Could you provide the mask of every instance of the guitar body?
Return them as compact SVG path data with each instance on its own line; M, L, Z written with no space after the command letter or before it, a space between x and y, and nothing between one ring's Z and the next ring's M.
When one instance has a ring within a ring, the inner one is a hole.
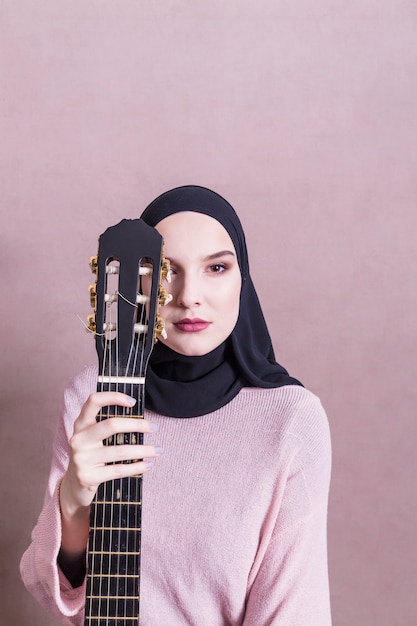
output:
M96 276L96 284L90 287L91 302L95 309L95 315L89 317L89 327L95 334L99 368L97 391L119 391L135 398L137 402L133 409L122 407L104 407L96 419L109 419L113 416L142 419L144 414L144 397L146 368L155 340L155 333L163 331L163 323L157 314L157 306L166 302L168 295L161 286L161 280L168 277L169 265L162 256L162 236L153 228L139 219L123 221L105 231L100 237L98 256L92 258L90 264ZM142 483L142 476L135 476L102 483L91 506L87 569L87 584L84 626L126 626L139 623ZM103 445L142 444L143 434L132 433L117 435Z

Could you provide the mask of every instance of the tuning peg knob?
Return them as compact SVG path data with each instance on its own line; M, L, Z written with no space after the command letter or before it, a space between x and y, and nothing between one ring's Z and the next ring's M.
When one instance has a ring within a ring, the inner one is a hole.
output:
M88 316L87 321L87 326L88 330L94 333L96 332L96 318L94 314L92 314Z
M167 334L165 328L165 324L163 318L157 314L156 317L154 335L154 341L156 342L159 337L160 336L161 336L165 339L167 338Z
M168 292L164 287L160 286L159 287L158 298L158 302L160 306L164 306L168 304L172 299L172 295L168 293Z
M96 307L97 295L96 286L95 284L91 284L88 289L90 297L90 302L91 306L95 311Z
M89 263L92 273L96 275L97 277L98 269L98 257L97 255L90 257L90 263Z
M167 280L167 282L171 282L170 265L170 261L163 256L162 255L161 268L161 276L162 278Z

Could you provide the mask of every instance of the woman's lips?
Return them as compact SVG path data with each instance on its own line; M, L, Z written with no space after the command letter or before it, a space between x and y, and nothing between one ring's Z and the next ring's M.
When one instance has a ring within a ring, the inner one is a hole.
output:
M190 318L185 318L175 323L176 328L184 332L199 332L205 330L211 324L204 320L198 318L188 319Z

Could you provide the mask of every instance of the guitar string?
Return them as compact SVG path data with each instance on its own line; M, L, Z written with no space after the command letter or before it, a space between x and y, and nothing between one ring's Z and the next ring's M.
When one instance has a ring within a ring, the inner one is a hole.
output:
M136 565L137 577L136 593L137 595L137 609L139 610L140 597L139 596L139 585L140 571L139 567L140 559L141 533L141 505L137 504L134 508L136 514L132 516L132 512L129 508L129 517L135 524L136 529L133 534L133 551L135 555L133 558L137 559ZM136 362L135 366L141 374L144 373L144 362L145 344L148 339L145 332L139 339L135 357ZM129 480L129 491L133 480L134 494L134 502L139 502L142 498L142 476ZM143 397L144 387L141 383L138 389L138 403L137 412L139 416L143 413ZM146 308L142 307L140 313L140 318L138 321L141 325L150 321L146 317ZM141 347L139 367L137 363L139 346ZM143 436L139 434L138 437L140 443L143 443Z
M142 504L138 508L135 521L139 527L137 532L135 535L135 552L137 555L138 564L137 562L138 574L137 586L138 600L138 616L139 618L140 598L140 574L141 552L142 530ZM136 489L136 500L142 502L143 492L143 475L137 480ZM143 348L141 354L140 370L145 372L144 353L145 340L152 344L153 340L153 335L151 336L144 337L143 342ZM140 411L144 418L144 411L145 389L143 384L141 388L142 393L141 398L141 406ZM143 314L146 314L144 307ZM149 325L149 320L146 321ZM152 282L154 286L154 280Z
M124 571L126 575L129 571L128 562L129 545L128 540L131 533L127 530L130 526L130 505L131 495L130 490L131 478L127 477L123 482L126 491L123 495L126 519L125 520L126 525L125 534L125 554ZM137 348L137 339L134 333L128 357L126 374L134 377L136 372L135 363L134 352ZM123 587L124 591L123 596L125 597L124 606L124 617L126 617L128 601L128 595L127 591L128 577L125 575ZM129 383L124 383L124 393L134 397L135 395L135 387L132 381ZM119 296L130 305L134 307L135 311L134 316L136 319L137 313L137 304L130 301L119 292ZM121 557L121 552L119 548L118 555L118 571L121 571L120 561ZM131 432L128 437L128 443L133 444L133 435ZM131 416L131 410L129 409L126 414ZM118 588L121 589L120 583ZM138 397L137 402L138 405Z
M105 594L103 591L104 582L106 578L103 574L105 573L105 558L106 546L105 544L106 534L103 529L101 532L100 561L98 615L102 615L102 599ZM108 369L111 374L111 368L113 360L112 349L113 351L113 343L111 339L111 331L104 332L104 344L103 375ZM100 490L102 494L103 503L100 505L101 511L100 527L104 529L106 525L105 514L106 509L104 503L108 497L108 491L109 485L106 481L101 487ZM110 329L113 322L113 308L110 302L106 307L106 313L105 320L109 325ZM109 419L109 406L103 408L102 413L102 419ZM106 386L103 381L101 387L102 392L106 389L110 390L110 385ZM110 445L111 441L107 440L105 445ZM107 577L107 586L109 585L109 580ZM107 540L110 541L112 537L108 537Z
M117 488L120 492L120 481L113 479L110 484L111 493L110 496L110 511L109 530L107 531L109 534L108 559L109 559L107 571L108 574L112 573L113 569L113 565L112 561L113 557L113 551L114 539L113 535L114 519L114 503L118 493ZM119 375L119 361L118 357L119 353L119 347L118 316L116 313L115 318L116 327L115 340L115 353L112 357L109 364L109 375L111 380L112 375L116 375L116 390L119 389L118 381ZM109 575L107 578L108 582L107 597L106 603L107 609L107 619L109 622L110 612L110 595L111 597L110 588L112 579ZM117 445L117 435L113 435L112 445ZM113 414L118 415L117 407L113 407ZM112 372L111 367L112 369L114 362L116 365L116 371ZM117 309L117 305L114 302L112 309ZM109 387L112 388L112 383L110 382ZM113 315L110 321L113 322ZM105 525L107 526L107 521Z
M130 505L131 502L138 503L140 499L139 494L139 486L141 483L141 477L129 477L127 483L127 523L129 528L135 526L135 530L127 533L126 542L126 546L125 567L127 572L129 568L129 558L128 553L133 553L131 558L139 560L138 550L140 547L140 527L138 527L137 520L141 505L139 504ZM135 348L132 369L133 376L138 371L140 377L144 374L143 364L143 360L146 338L145 334L138 334L135 341ZM126 577L124 586L125 590L124 596L132 598L129 613L134 611L138 614L139 602L139 585L137 584L136 589L128 588L129 583L135 585L135 579L132 580ZM146 323L146 312L145 307L136 306L136 321L140 324ZM136 406L137 414L140 415L142 408L142 393L143 385L140 383L137 387L137 404ZM135 439L135 443L142 443L143 438L140 433L134 435ZM135 570L139 582L139 561L135 563ZM128 611L126 601L125 606L125 618ZM138 364L138 356L140 350L140 354L139 367ZM131 386L133 390L133 382Z
M106 622L109 623L111 577L109 575L112 569L111 556L113 540L112 532L113 522L113 503L109 508L110 518L108 523L104 516L105 506L103 502L102 508L103 512L102 523L102 569L104 565L105 556L104 552L108 552L107 557L106 578L107 584L105 589L106 593L102 593L104 576L100 575L100 596L99 603L101 603L103 594L106 598L105 604L106 612ZM106 334L106 338L105 342L106 346L105 354L108 355L108 364L107 368L110 377L114 374L118 376L118 370L114 373L111 371L116 358L116 369L118 365L117 354L118 356L118 333L116 332L115 340L112 339L112 332L110 329ZM109 493L110 489L110 502L114 502L115 481L113 480L104 484L105 496L102 501L108 501ZM113 315L114 307L112 302L109 302L107 309L109 324L108 328L111 329L114 322ZM115 445L115 436L113 435L112 440L107 441L107 445ZM107 406L107 419L110 419L110 406ZM107 532L107 536L108 546L105 546L104 541ZM110 381L108 387L109 392L113 386ZM103 614L100 607L99 615ZM113 352L113 347L115 347L115 355ZM103 530L108 527L110 530ZM116 325L117 323L117 315L116 317ZM115 414L117 412L113 409Z
M112 570L112 556L113 536L112 532L113 524L114 506L112 503L106 510L109 511L110 519L106 519L104 514L105 508L104 502L114 502L116 485L116 481L112 480L105 483L102 488L103 492L102 516L101 525L102 530L101 541L101 572L99 584L100 591L99 596L99 615L103 615L102 602L103 595L106 599L104 605L106 616L106 622L108 623L110 615L110 603L112 579L109 575ZM118 333L116 332L114 340L112 336L112 332L113 323L117 323L117 309L111 301L107 304L106 311L106 323L108 323L107 330L105 334L105 347L103 363L103 376L107 370L110 378L106 387L110 392L112 388L111 376L115 375L117 381L119 374L117 357L119 350ZM108 405L105 419L109 419L112 413L117 414L116 410ZM106 445L115 445L117 436L113 436L107 440ZM116 363L116 372L112 371L113 363ZM115 318L112 316L116 308L116 314ZM106 537L108 545L104 542ZM108 356L108 362L104 361ZM102 389L104 389L104 383L102 383ZM107 575L103 576L104 570ZM116 391L118 386L116 381ZM105 590L103 594L103 586Z
M99 615L101 612L101 602L103 577L104 541L104 534L102 530L101 539L101 549L98 551L97 532L97 527L104 528L104 510L103 505L100 506L99 502L101 497L105 501L105 485L99 485L95 499L93 512L94 520L92 531L92 538L90 544L94 552L90 556L90 597L89 604L90 624L91 622L94 601L98 596L98 603L94 606L95 612ZM101 374L104 374L106 367L106 358L109 350L107 338L107 332L100 335L104 337L104 353ZM103 408L101 408L98 414L98 421L102 421L105 417ZM104 391L104 383L102 382L97 385L98 391ZM97 570L96 561L98 560L100 576L92 576ZM99 556L96 552L102 552ZM106 319L109 314L106 312ZM99 517L99 509L100 511L100 520Z
M96 493L95 499L92 503L92 509L90 513L90 531L91 535L89 541L92 553L88 554L90 572L89 570L90 577L88 583L90 591L90 596L88 604L88 616L90 625L93 617L92 612L96 610L101 613L100 605L102 592L104 545L104 534L102 530L101 539L101 556L97 555L97 526L104 527L104 514L103 505L101 505L101 524L98 518L99 516L99 506L98 502L101 494L104 498L105 485L100 485ZM106 357L108 353L107 336L106 332L100 333L94 333L98 336L104 337L104 355L101 374L104 374L106 367ZM98 588L96 591L97 577L92 575L96 570L96 561L99 561L100 576L98 578ZM97 420L101 421L105 419L102 407L98 413ZM104 391L104 383L102 382L97 385L97 391ZM92 601L99 596L99 604L97 608ZM91 332L94 332L89 327L85 327Z

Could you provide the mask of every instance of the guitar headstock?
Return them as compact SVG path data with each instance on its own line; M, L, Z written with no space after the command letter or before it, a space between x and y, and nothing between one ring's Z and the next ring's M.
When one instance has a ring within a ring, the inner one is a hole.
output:
M163 257L163 241L161 235L141 219L129 220L125 219L118 224L107 229L99 238L98 255L91 258L90 266L96 277L96 283L89 288L91 304L95 311L94 315L89 316L88 323L89 330L95 334L97 351L99 362L99 377L106 377L106 382L111 383L113 378L129 378L133 382L140 379L144 376L149 357L158 335L164 335L164 323L158 312L158 306L166 304L169 299L168 293L162 286L162 279L169 279L169 262Z

